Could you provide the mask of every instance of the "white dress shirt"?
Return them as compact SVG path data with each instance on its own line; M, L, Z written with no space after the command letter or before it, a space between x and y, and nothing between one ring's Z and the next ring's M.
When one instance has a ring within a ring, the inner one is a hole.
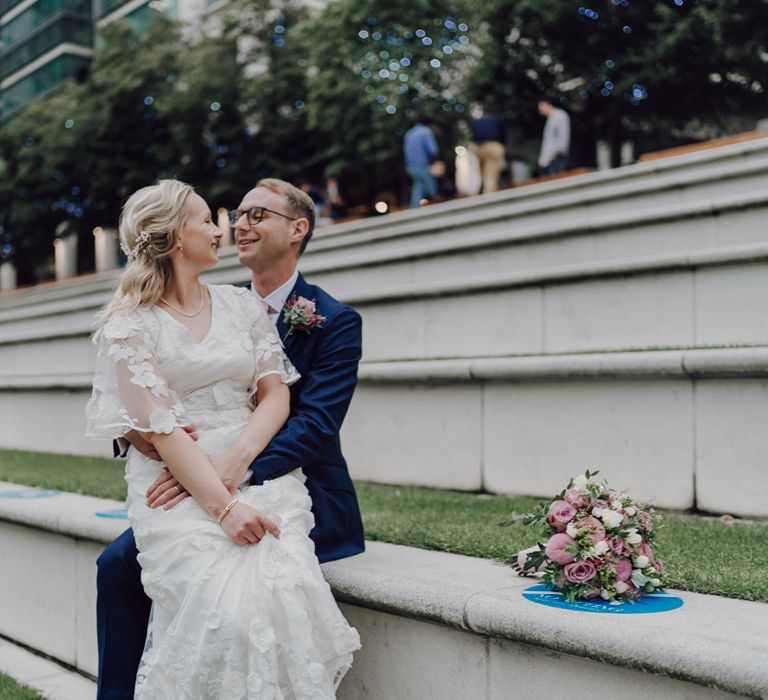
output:
M274 324L276 324L288 298L291 291L295 285L298 278L298 270L295 270L292 276L284 283L265 297L261 296L256 289L252 286L253 292L257 299L265 305L270 320Z
M543 168L550 164L555 157L559 155L568 155L570 143L570 118L567 113L563 110L556 108L552 112L548 117L546 121L543 133L542 142L539 159L539 166Z

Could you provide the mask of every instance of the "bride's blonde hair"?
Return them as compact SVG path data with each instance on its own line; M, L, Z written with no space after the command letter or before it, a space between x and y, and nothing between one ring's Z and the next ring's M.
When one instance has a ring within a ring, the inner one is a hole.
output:
M179 233L183 227L187 216L186 202L193 190L192 186L174 179L164 179L154 185L142 188L130 196L124 206L120 217L119 230L120 245L128 257L128 263L113 298L97 316L95 330L96 339L106 322L116 314L125 313L143 306L151 306L157 302L170 285L172 277L170 255L176 247Z

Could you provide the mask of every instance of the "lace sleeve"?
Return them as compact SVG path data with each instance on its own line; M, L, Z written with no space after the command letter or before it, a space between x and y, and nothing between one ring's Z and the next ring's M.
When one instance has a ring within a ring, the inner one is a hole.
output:
M250 307L252 321L251 329L256 365L254 385L262 378L270 374L279 374L285 384L291 385L300 379L300 375L285 354L281 341L275 328L257 300L251 297L245 299Z
M133 430L144 432L170 433L176 428L187 424L182 405L163 377L142 320L137 313L113 317L103 328L99 341L92 395L86 407L86 437L93 439L113 439Z

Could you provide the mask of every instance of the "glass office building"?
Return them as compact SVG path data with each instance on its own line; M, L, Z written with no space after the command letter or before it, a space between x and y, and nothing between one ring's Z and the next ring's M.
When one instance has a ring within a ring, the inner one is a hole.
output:
M159 11L177 17L181 8L183 16L189 15L199 3L194 0L0 0L0 125L8 122L33 100L48 93L70 78L79 81L86 77L93 53L94 45L98 45L98 29L108 23L120 19L128 22L140 33Z
M55 88L68 78L81 79L85 76L92 53L93 35L92 4L90 0L0 0L0 120L7 121L33 100Z

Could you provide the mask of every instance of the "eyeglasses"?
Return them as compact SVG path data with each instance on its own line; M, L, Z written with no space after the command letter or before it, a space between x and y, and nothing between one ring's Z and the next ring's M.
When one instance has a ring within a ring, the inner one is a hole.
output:
M249 225L253 226L257 225L263 220L265 212L277 215L292 221L297 220L303 217L292 217L282 213L260 206L255 206L245 210L236 209L229 212L230 223L234 226L239 219L245 214Z

